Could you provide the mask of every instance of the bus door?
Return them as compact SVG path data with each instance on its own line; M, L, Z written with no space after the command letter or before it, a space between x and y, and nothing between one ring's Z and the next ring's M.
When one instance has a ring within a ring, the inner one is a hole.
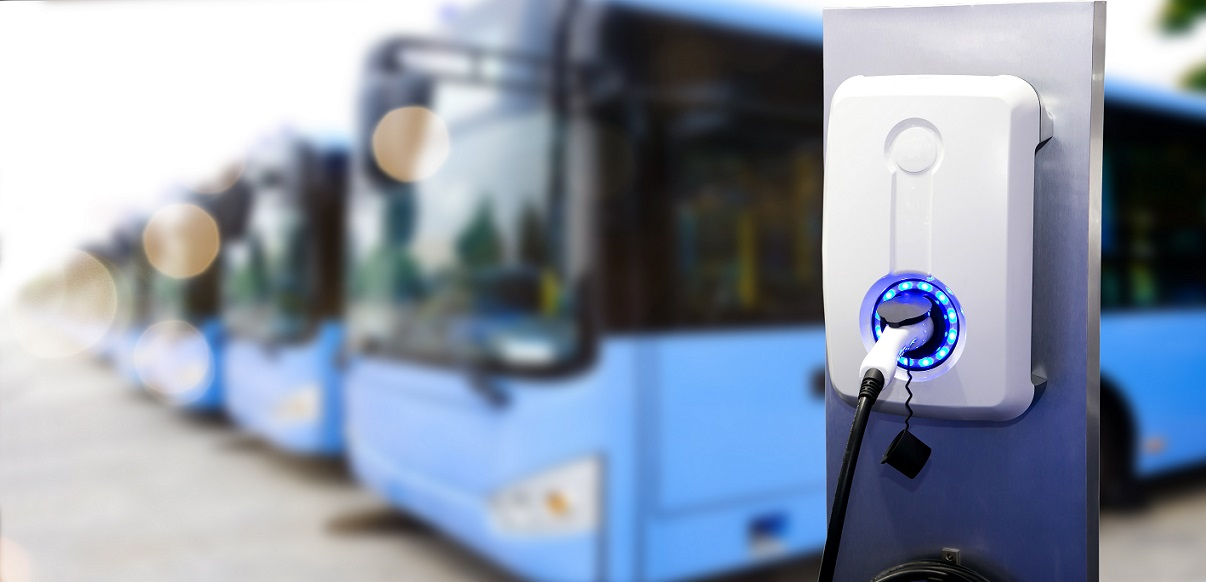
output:
M652 351L648 389L642 392L642 445L648 484L648 572L653 577L681 576L698 568L731 566L748 560L745 543L767 538L794 548L819 547L824 531L824 340L820 278L820 231L822 188L822 104L820 47L807 43L706 26L639 11L616 10L605 26L602 55L628 84L605 107L608 125L632 146L635 178L621 203L605 200L602 275L611 278L636 263L635 292L607 282L604 297L607 326L648 337ZM733 536L705 559L689 539L724 530L710 540Z

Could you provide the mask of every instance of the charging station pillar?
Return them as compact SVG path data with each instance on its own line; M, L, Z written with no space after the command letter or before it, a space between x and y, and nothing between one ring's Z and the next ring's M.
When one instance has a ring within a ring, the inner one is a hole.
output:
M958 549L963 563L996 581L1089 581L1098 579L1098 451L1100 212L1105 2L1060 2L1052 3L826 10L824 14L824 69L826 140L829 144L830 107L838 87L851 78L908 75L1011 76L1030 84L1053 123L1053 136L1034 157L1031 349L1034 396L1023 413L1007 420L915 416L911 429L934 449L926 467L912 480L876 460L904 425L903 415L874 413L863 443L865 459L855 474L835 579L863 582L894 565L921 558L938 558L945 547ZM836 369L831 344L826 393L828 490L833 496L854 409L834 388L834 377L857 384L859 369ZM970 343L995 331L972 327L986 319L975 312L967 314ZM975 370L958 370L964 391L974 390ZM912 391L925 392L925 382L915 382ZM833 326L827 306L827 332ZM979 269L996 267L987 260Z

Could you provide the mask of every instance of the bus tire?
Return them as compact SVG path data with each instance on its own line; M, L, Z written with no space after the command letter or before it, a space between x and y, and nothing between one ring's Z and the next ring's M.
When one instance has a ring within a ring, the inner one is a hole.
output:
M1137 443L1137 435L1129 409L1121 394L1108 379L1101 381L1100 402L1100 506L1115 509L1135 509L1143 505L1143 494L1135 472Z

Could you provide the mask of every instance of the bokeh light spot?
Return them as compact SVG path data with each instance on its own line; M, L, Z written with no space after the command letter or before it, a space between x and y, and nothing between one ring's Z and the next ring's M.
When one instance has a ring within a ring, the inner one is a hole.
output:
M103 263L88 253L72 250L59 265L27 283L19 293L11 324L17 340L26 351L37 357L57 359L72 356L98 344L108 333L116 318L118 306L117 288L113 276Z
M208 342L198 330L187 322L176 320L167 320L152 325L143 332L134 349L134 364L140 378L152 394L177 404L186 402L196 389L208 383L212 379L214 358Z
M0 538L0 582L29 582L33 581L30 553L21 545L8 538Z
M144 228L143 241L147 260L161 273L174 278L188 278L202 273L214 262L220 247L220 235L216 220L207 212L194 204L178 203L168 205L155 212Z
M449 153L450 139L447 125L433 112L421 106L407 106L390 111L378 122L372 137L372 152L378 166L384 173L401 182L413 182L423 180L435 174L444 163Z
M186 187L198 193L205 194L218 194L226 191L233 187L243 175L245 169L242 161L232 161L216 171L206 171L187 173L182 181Z

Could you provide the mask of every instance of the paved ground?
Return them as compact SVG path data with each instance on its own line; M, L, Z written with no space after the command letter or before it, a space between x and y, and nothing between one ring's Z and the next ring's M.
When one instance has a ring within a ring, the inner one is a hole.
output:
M4 538L19 547L3 546L4 582L27 582L17 578L22 553L27 554L32 581L373 581L377 580L482 581L505 580L501 575L442 540L388 511L378 499L356 487L338 462L300 461L276 453L217 418L198 418L174 413L135 391L99 364L77 359L48 364L4 349L0 375L0 506Z
M1103 582L1206 582L1206 469L1164 478L1148 485L1148 506L1137 512L1103 514L1101 529L1101 578Z
M339 462L305 461L279 454L218 418L199 418L173 413L135 391L103 365L86 359L39 360L0 340L0 578L5 582L343 581L504 582L509 578L451 543L393 512L374 496L357 487ZM1151 508L1133 515L1106 514L1102 524L1102 580L1110 582L1206 581L1206 477L1189 477L1160 483L1153 491ZM759 582L815 580L815 560L758 577Z

